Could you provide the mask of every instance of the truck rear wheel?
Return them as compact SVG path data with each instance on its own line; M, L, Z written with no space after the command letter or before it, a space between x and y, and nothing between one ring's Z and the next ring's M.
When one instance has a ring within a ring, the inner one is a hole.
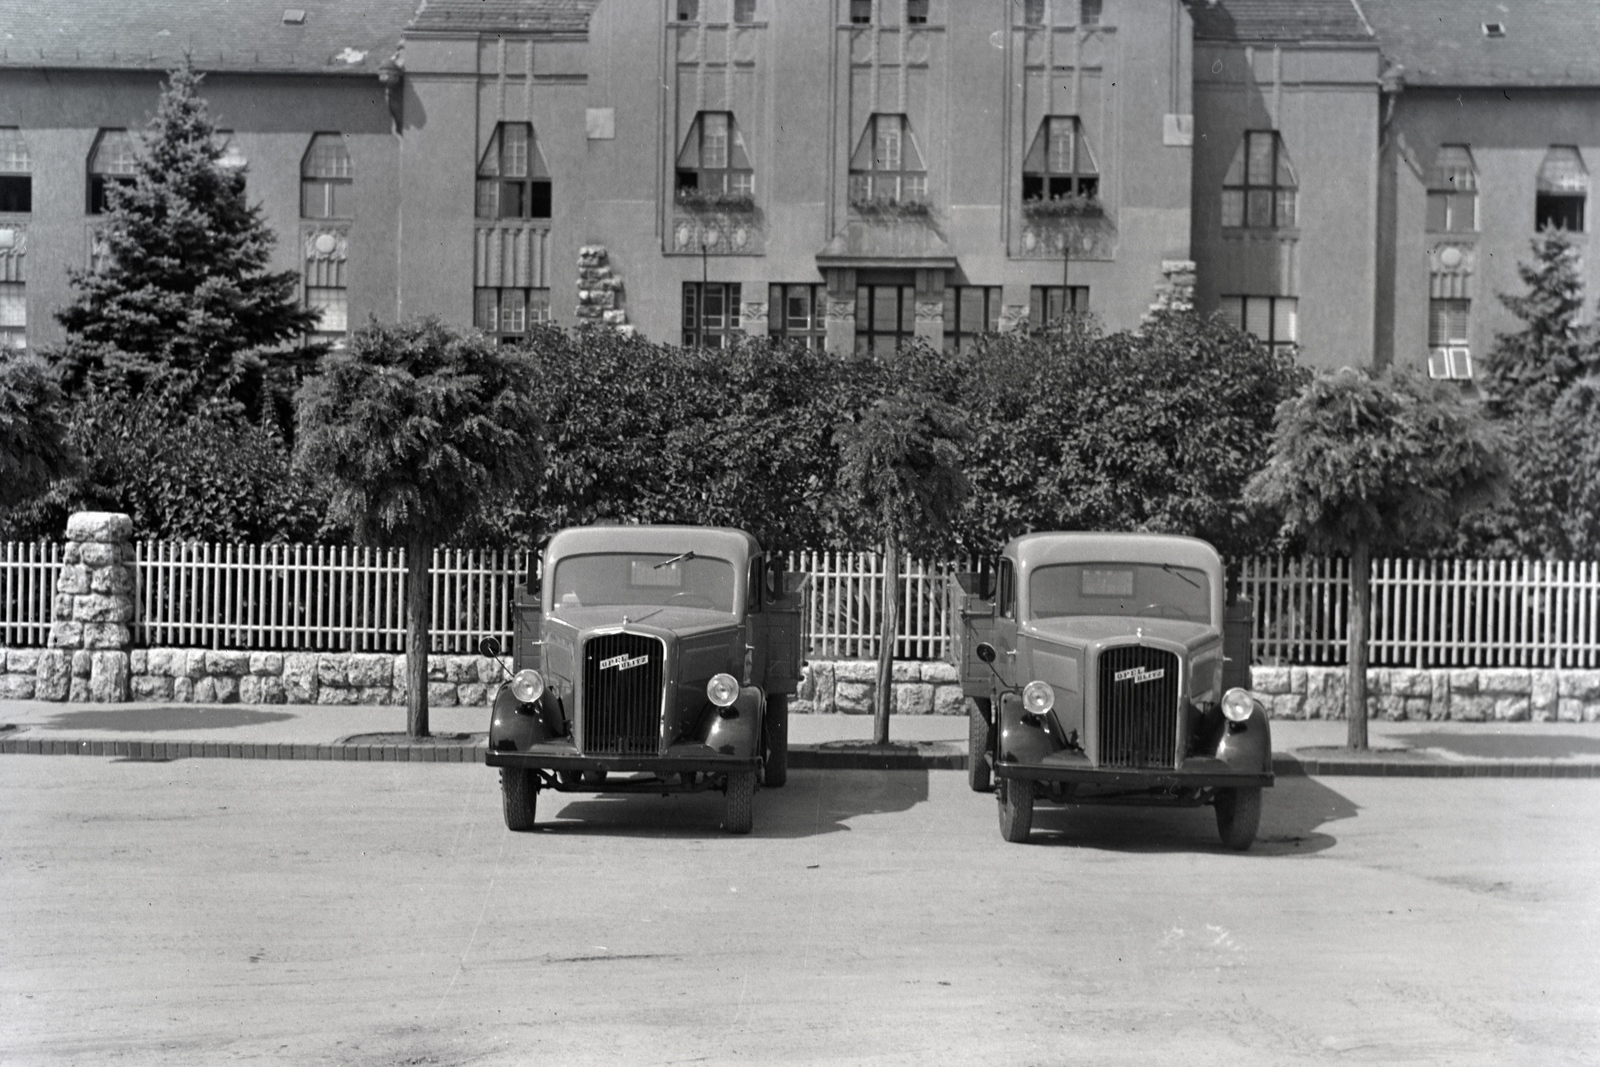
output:
M788 699L786 695L778 694L767 696L763 730L763 746L764 750L762 784L770 789L784 786L787 778Z
M1222 843L1228 848L1240 851L1247 850L1253 842L1258 830L1261 812L1262 792L1261 787L1238 787L1218 790L1214 804L1217 826Z
M998 781L998 806L1000 830L1005 841L1016 843L1025 842L1029 836L1034 805L1034 784L1031 779L1005 778Z
M993 788L991 768L986 756L993 748L993 728L985 714L990 701L969 699L968 704L969 726L967 777L971 790L977 792L991 792Z
M753 825L753 800L756 776L753 770L729 773L726 789L724 828L727 832L735 834L748 834Z
M519 768L504 767L500 771L504 819L508 829L517 832L525 832L534 829L539 782L535 771Z

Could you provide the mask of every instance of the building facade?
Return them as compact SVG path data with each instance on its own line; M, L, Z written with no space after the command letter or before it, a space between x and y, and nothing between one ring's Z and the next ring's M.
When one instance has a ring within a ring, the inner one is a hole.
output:
M1539 222L1588 231L1586 159L1598 152L1595 59L1558 26L1574 0L1529 0L1513 18L1478 0L465 0L343 0L298 8L256 0L175 9L159 0L63 1L15 13L0 50L0 343L39 348L62 340L52 312L70 300L69 268L93 269L105 186L125 177L165 71L187 58L205 72L208 107L278 239L275 266L302 274L302 297L334 341L364 320L433 315L513 340L538 321L608 323L671 342L717 346L740 334L789 337L842 353L888 348L914 337L955 346L980 333L1087 311L1111 329L1134 327L1154 305L1197 303L1322 367L1409 363L1460 378L1508 320L1492 294L1516 289L1515 266Z

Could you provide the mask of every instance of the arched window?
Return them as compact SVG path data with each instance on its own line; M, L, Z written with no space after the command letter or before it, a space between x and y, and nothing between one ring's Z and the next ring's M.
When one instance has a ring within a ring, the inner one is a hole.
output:
M14 127L0 127L0 212L31 213L31 155L19 129Z
M1247 131L1224 179L1222 197L1222 225L1226 228L1294 228L1297 223L1297 181L1281 138L1276 131Z
M1098 194L1098 172L1080 121L1076 116L1050 116L1043 120L1024 161L1022 191L1024 200L1053 200L1069 196L1094 197Z
M551 217L552 195L550 176L531 123L505 122L498 125L479 163L478 170L476 216L485 219L547 219Z
M914 138L906 116L897 114L876 114L870 117L850 161L849 193L852 203L883 202L919 203L925 201L927 194L926 165Z
M301 174L301 216L312 219L353 217L352 191L353 187L353 171L350 157L342 134L335 132L322 132L314 135L302 159Z
M1428 232L1475 232L1477 228L1477 185L1475 167L1467 145L1443 145L1440 149L1433 166L1428 173L1426 228Z
M100 132L90 157L89 214L101 214L108 210L107 187L112 184L127 186L133 183L137 168L137 155L132 135L126 129L105 129Z
M1552 227L1581 233L1585 227L1585 210L1588 186L1588 175L1580 153L1575 146L1557 145L1549 149L1538 173L1536 196L1536 229Z
M754 196L753 170L740 131L730 111L708 111L697 114L679 154L676 165L676 187L681 198L691 191L703 197L730 196Z

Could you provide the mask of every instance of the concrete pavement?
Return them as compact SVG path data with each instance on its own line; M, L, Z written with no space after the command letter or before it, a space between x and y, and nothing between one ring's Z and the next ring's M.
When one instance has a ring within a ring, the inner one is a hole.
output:
M218 705L135 703L113 705L0 700L0 753L69 754L138 758L230 758L436 762L482 762L489 709L482 707L444 707L431 710L432 738L418 740L405 737L405 709L392 706ZM1276 773L1440 777L1600 777L1600 723L1371 722L1368 751L1359 753L1343 748L1346 726L1339 720L1275 720L1272 724ZM895 716L891 723L891 746L874 746L870 716L794 715L790 725L791 767L832 769L964 769L966 762L966 720L951 716Z

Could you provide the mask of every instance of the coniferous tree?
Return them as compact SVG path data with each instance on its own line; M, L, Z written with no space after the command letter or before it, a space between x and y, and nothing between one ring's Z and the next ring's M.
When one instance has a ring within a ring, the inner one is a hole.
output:
M154 383L180 392L189 408L229 392L255 409L261 401L261 378L318 353L286 348L314 327L315 314L296 303L297 274L268 270L274 238L258 208L247 203L245 171L221 164L224 151L198 90L203 77L187 66L170 73L130 183L107 185L109 210L102 220L108 261L99 270L71 272L76 298L56 315L70 336L58 357L70 392L86 383L139 393Z

